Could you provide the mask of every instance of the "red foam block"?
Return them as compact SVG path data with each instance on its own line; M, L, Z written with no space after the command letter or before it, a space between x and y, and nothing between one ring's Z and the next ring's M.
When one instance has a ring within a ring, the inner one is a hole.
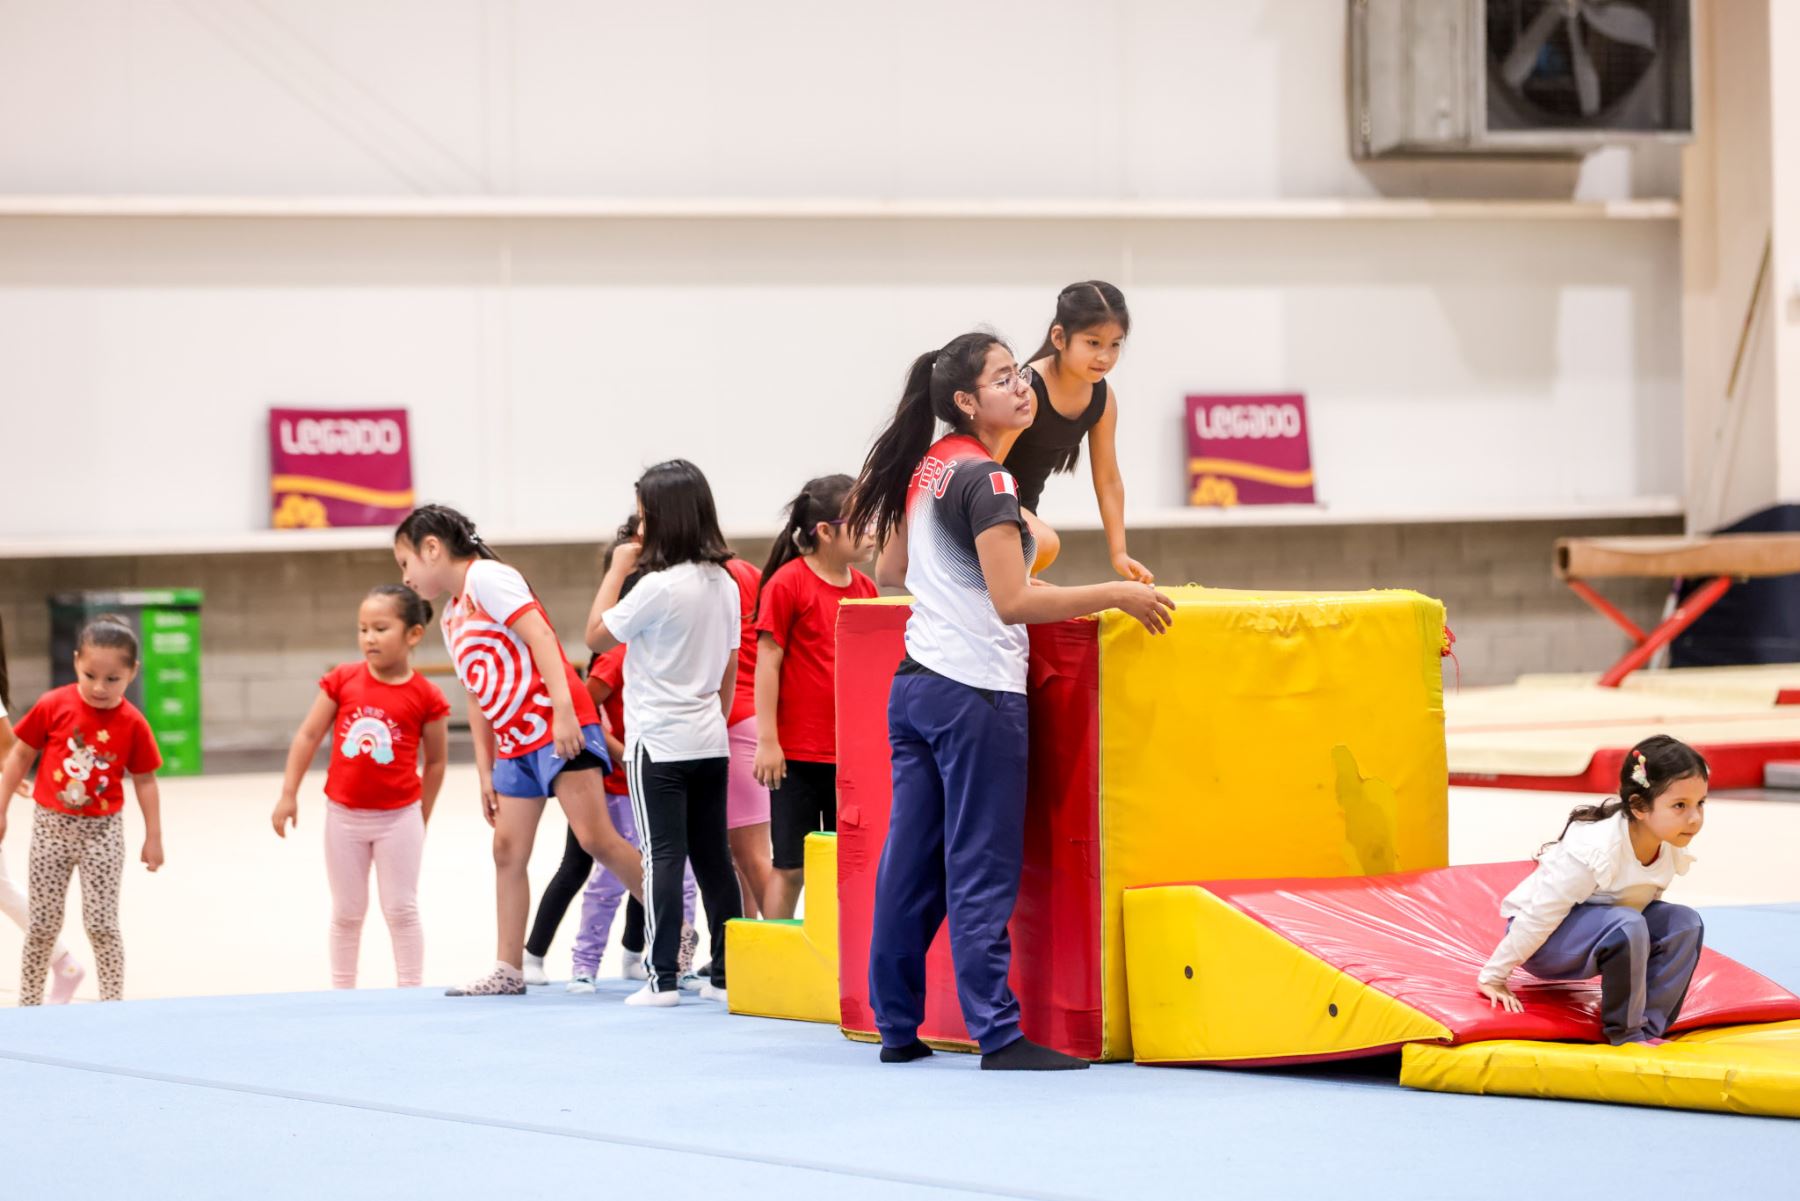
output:
M1100 933L1101 917L1098 823L1098 624L1089 620L1032 627L1029 689L1031 752L1023 870L1018 902L1009 928L1013 954L1010 982L1020 1001L1022 1028L1027 1037L1067 1053L1095 1060L1103 1054ZM841 1015L845 1031L871 1035L876 1029L868 997L868 963L876 871L887 834L892 792L886 713L893 673L904 654L903 630L910 608L897 605L845 605L840 611L838 634L838 857ZM951 1043L969 1043L958 1000L946 930L940 932L928 956L925 1039Z

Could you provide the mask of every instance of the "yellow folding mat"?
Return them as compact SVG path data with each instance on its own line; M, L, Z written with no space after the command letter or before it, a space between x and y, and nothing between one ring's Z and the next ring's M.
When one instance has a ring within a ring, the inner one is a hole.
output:
M735 920L727 924L728 1008L734 1014L835 1024L839 1023L837 858L837 839L832 834L812 833L806 839L804 857L804 912L802 920Z
M1403 1049L1401 1084L1431 1091L1593 1101L1753 1115L1800 1117L1800 1020L1776 1023L1710 1028L1683 1035L1660 1047L1509 1040L1450 1046L1414 1044Z
M1155 638L1122 612L1102 614L1100 630L1100 821L1104 1028L1108 1059L1134 1057L1124 918L1126 888L1148 884L1233 877L1362 875L1441 866L1447 862L1447 797L1440 651L1445 641L1442 603L1408 591L1314 594L1182 588L1173 631Z

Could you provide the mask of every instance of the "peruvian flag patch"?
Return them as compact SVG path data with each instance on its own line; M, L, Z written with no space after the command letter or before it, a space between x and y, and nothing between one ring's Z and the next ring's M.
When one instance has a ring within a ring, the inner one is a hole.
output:
M1009 472L997 471L989 474L990 483L995 494L1011 495L1016 497L1017 493L1015 479Z

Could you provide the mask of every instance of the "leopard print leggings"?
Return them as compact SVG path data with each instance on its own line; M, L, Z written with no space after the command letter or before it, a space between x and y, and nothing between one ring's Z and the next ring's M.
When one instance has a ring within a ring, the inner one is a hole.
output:
M28 882L29 922L21 963L20 1005L41 1005L51 951L63 925L66 896L72 875L79 868L84 925L95 955L102 1001L123 999L124 957L119 925L119 898L124 865L123 815L117 813L103 817L74 816L35 805Z

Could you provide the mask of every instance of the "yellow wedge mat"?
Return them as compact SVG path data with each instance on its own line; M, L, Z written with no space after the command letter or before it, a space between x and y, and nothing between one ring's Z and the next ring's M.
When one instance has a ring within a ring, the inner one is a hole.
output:
M1769 1116L1800 1117L1800 1021L1707 1029L1688 1034L1660 1047L1509 1041L1481 1042L1452 1047L1413 1043L1403 1050L1401 1084L1432 1091L1594 1101Z
M1332 967L1196 884L1132 889L1124 894L1125 946L1131 1003L1130 1020L1136 1062L1150 1064L1253 1062L1275 1059L1291 1062L1314 1056L1332 1057L1425 1039L1448 1041L1452 1033L1439 1022Z
M838 968L837 844L835 835L815 833L806 838L804 913L803 921L734 920L727 925L727 952L729 968L728 1009L735 1014L836 1024L840 1022Z

